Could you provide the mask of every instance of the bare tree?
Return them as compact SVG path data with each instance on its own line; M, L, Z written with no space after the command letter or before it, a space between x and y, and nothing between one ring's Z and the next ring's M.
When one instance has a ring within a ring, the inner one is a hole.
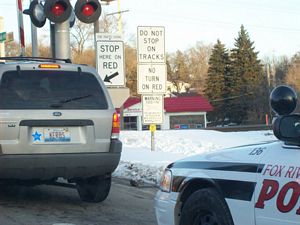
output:
M19 44L15 41L13 41L5 43L5 55L8 57L15 56L19 56L20 54L20 48Z
M88 44L91 46L93 45L94 32L94 28L93 24L87 24L82 22L78 20L76 20L76 22L74 26L71 31L72 40L71 43L72 50L77 54L82 54L85 49L86 49ZM101 32L110 33L115 33L117 30L117 20L115 16L111 15L105 15L105 14L100 18L99 22L100 30Z
M77 54L81 55L86 47L86 43L89 41L92 41L93 35L93 24L87 24L77 20L74 26L71 31L72 40L71 43L72 51L73 51Z
M177 92L180 92L183 86L185 90L189 91L193 90L198 93L203 94L204 89L207 75L209 58L211 54L212 46L210 45L205 45L201 43L197 43L195 47L192 47L184 52L178 51L175 53L167 55L167 64L168 72L167 70L168 79L173 85L174 88L177 89ZM188 82L189 86L186 85Z
M300 52L299 52L295 54L291 60L291 62L288 68L288 72L285 81L286 79L286 83L293 86L298 92L299 94L300 90L300 75L299 77L300 71Z
M192 88L197 92L203 95L209 66L208 62L212 51L212 46L210 45L205 45L201 43L197 43L196 46L191 48L187 50L186 55L187 53L187 62L189 70L189 82Z
M137 96L137 56L136 48L132 47L129 45L125 45L125 67L126 81L126 85L130 90L131 97L132 96Z
M117 20L116 16L112 15L103 14L100 21L99 20L100 31L106 33L114 33L118 32L118 18Z

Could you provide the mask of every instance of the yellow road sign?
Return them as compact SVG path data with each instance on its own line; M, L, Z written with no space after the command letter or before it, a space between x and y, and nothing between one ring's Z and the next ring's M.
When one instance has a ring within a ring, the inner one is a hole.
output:
M150 130L151 132L155 132L156 130L156 125L155 124L151 124L150 126Z

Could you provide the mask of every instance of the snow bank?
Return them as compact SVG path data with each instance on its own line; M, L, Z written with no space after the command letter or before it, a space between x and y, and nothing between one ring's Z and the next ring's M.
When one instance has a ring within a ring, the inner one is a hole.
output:
M172 162L185 157L206 152L218 151L219 149L236 146L262 142L276 139L273 135L272 131L261 131L239 132L224 132L201 130L165 130L155 132L155 151L151 151L151 136L150 131L122 131L120 137L120 138L123 143L123 150L120 163L113 176L132 180L140 182L145 182L154 184L158 183L161 175L165 167Z

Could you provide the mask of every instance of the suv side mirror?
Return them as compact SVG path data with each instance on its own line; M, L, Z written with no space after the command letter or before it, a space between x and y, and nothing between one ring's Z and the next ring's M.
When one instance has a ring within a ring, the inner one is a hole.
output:
M274 134L278 139L283 141L287 144L300 146L300 114L295 114L291 115L287 115L279 117L275 120L273 129L274 133Z

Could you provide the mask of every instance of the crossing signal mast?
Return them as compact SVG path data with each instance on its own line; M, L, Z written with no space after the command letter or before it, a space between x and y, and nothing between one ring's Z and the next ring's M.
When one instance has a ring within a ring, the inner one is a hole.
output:
M76 17L84 23L93 23L98 20L101 14L102 10L100 2L97 0L77 0L74 10L69 0L45 0L44 4L39 0L32 0L29 9L24 10L23 13L30 16L31 21L36 27L40 28L44 26L48 18L51 24L54 24L54 39L55 53L54 57L59 58L70 58L70 38L69 29L74 25ZM107 1L112 1L110 0L104 0Z

